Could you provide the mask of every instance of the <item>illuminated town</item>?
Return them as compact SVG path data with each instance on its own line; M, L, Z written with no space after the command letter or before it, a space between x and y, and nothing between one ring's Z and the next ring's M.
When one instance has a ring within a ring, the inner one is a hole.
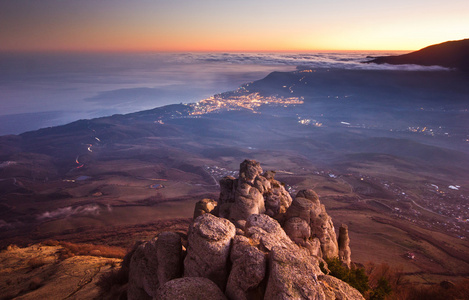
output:
M193 115L200 115L218 111L222 111L246 109L255 112L257 108L263 105L277 105L286 107L292 105L304 104L303 98L293 97L286 98L277 96L262 96L258 93L241 94L237 93L233 93L231 94L222 94L213 96L190 105L193 110L190 114Z

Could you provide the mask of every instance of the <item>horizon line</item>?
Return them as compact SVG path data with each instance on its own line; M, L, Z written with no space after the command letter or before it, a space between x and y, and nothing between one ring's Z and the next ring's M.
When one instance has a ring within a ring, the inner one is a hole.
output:
M270 50L266 49L262 50L169 50L147 49L98 49L94 50L88 49L39 49L35 50L31 49L0 49L0 53L6 54L21 53L27 54L28 53L101 53L315 53L344 52L406 52L417 51L420 49L363 49L359 50L355 49L319 49L315 50L313 49L307 50L303 49L293 50Z

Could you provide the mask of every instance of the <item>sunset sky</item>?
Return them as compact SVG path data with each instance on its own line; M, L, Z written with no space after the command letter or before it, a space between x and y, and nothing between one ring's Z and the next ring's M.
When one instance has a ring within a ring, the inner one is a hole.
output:
M393 1L349 0L333 0L327 1L307 0L248 0L46 0L0 0L0 51L32 51L55 50L88 51L307 51L330 50L415 50L432 44L469 37L469 0L397 0Z

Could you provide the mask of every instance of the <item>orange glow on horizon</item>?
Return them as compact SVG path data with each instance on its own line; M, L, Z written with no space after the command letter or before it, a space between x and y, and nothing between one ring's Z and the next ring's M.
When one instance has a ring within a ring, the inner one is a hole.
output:
M45 51L102 52L311 52L344 51L411 51L442 42L467 38L469 1L449 0L443 4L421 0L412 1L400 0L390 3L363 0L362 5L344 0L329 2L305 1L250 1L246 0L232 1L191 1L187 0L173 1L140 1L136 3L122 0L106 1L67 1L44 0L40 1L0 1L0 35L2 39L0 51L19 51L24 52Z

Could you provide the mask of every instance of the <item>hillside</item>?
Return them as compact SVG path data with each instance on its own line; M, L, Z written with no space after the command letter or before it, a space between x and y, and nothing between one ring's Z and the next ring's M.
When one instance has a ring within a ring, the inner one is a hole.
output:
M364 264L369 261L403 266L405 277L420 284L437 283L443 280L457 280L468 275L467 239L469 230L467 171L469 167L467 100L469 89L465 77L457 72L421 72L302 69L295 72L276 72L261 80L244 85L238 90L218 95L195 104L167 106L143 112L79 121L60 127L47 128L22 134L0 137L0 249L13 243L24 246L48 239L84 243L102 243L127 248L137 240L148 240L166 229L184 234L192 216L194 204L201 199L218 197L220 179L227 175L236 177L240 162L249 157L260 161L266 169L275 170L277 179L283 183L292 196L300 190L314 188L333 219L348 225L355 261ZM408 259L407 252L415 254L415 259Z
M429 46L417 51L402 55L378 57L372 60L368 61L368 63L374 63L381 64L385 63L390 64L413 64L427 66L431 66L436 65L449 68L457 69L465 72L469 72L469 39L462 40L445 42Z

